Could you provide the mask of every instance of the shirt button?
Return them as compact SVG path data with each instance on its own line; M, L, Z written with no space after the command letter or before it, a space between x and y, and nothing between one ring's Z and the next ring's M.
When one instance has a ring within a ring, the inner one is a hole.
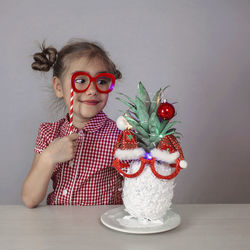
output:
M64 197L67 193L67 190L65 188L63 191L63 192Z

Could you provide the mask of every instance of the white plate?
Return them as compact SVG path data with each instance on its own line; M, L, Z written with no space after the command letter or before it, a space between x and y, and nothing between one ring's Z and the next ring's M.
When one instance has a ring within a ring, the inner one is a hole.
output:
M158 233L174 229L175 228L180 225L181 221L181 219L180 215L173 210L173 208L169 210L165 216L164 217L162 223L150 223L144 224L140 222L136 219L134 218L127 220L126 217L130 215L124 210L124 206L120 206L120 207L109 210L102 215L101 218L101 222L106 226L111 229L127 233L140 234L147 234Z

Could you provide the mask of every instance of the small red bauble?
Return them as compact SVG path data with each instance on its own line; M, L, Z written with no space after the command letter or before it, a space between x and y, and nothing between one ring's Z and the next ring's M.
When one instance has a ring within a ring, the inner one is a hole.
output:
M175 114L175 109L173 105L165 101L166 102L161 103L158 108L157 111L158 118L159 117L163 119L169 120L173 118Z

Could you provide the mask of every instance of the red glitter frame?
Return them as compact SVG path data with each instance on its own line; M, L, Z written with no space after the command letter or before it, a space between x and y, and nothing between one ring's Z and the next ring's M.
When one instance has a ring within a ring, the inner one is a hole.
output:
M74 91L74 92L81 93L87 91L87 90L92 82L93 81L98 92L103 93L108 93L112 91L115 85L115 76L113 74L109 73L101 73L94 77L93 77L89 74L86 72L79 71L74 73L71 78L71 85ZM84 75L89 77L90 81L88 86L83 90L78 90L75 86L75 79L80 75ZM97 84L96 81L97 78L101 77L101 76L110 78L112 81L111 85L109 89L104 91L99 89Z

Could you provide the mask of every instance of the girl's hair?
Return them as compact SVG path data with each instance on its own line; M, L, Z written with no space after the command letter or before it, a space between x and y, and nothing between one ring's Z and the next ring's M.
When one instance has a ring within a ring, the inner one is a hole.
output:
M100 45L96 43L83 40L79 40L77 41L71 41L67 44L58 52L54 47L50 46L46 48L44 41L40 46L41 52L35 53L32 58L36 61L32 63L32 69L40 71L49 71L53 66L53 75L59 78L63 77L63 75L72 59L77 59L83 57L81 56L86 56L90 60L96 58L100 59L103 63L107 66L110 73L114 74L116 79L122 79L122 74L116 67L107 54L107 53Z

